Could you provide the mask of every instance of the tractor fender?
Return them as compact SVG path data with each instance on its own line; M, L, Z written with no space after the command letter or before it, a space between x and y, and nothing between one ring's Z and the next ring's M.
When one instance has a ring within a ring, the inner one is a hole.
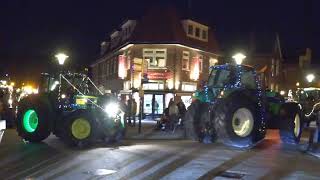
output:
M297 112L300 114L301 120L303 124L305 122L305 118L303 114L302 113L302 109L300 105L298 104L300 103L292 102L287 102L283 104L282 104L280 108L279 115L278 113L278 118L277 118L280 122L284 116L285 117L289 116L294 113ZM282 128L281 126L277 128ZM282 124L281 122L280 124Z
M298 103L294 102L287 102L283 104L282 104L280 108L279 115L281 116L285 116L289 114L289 113L293 113L294 111L298 111L302 112L301 106Z

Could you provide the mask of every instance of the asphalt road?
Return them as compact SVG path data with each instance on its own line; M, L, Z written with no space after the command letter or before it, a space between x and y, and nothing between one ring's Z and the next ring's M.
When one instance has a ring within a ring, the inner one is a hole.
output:
M320 175L320 159L302 152L295 147L281 145L275 131L270 132L265 140L252 150L246 151L226 147L218 143L210 144L202 144L185 140L126 140L122 143L108 146L104 145L98 145L90 149L82 150L73 149L65 146L60 140L53 136L48 138L43 144L31 144L21 141L13 130L10 130L5 133L3 141L0 145L0 179L73 179L77 180L84 179L186 179L278 179L319 179Z

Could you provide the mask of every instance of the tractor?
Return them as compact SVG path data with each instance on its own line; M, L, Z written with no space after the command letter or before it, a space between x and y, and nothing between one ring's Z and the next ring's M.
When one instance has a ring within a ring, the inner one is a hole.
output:
M213 66L208 80L202 91L195 92L191 106L189 107L185 116L185 128L187 137L191 139L206 143L210 142L219 141L226 145L241 148L251 148L265 138L267 129L279 129L280 136L282 141L287 144L298 144L301 136L304 119L300 105L295 102L288 102L278 93L262 89L258 76L254 68L246 65L225 64Z
M305 120L307 124L308 124L313 121L316 121L318 117L318 113L320 109L320 88L308 87L310 88L299 88L296 92L294 100L298 102L301 106L303 110L303 114L305 114Z
M55 76L43 73L40 80L39 93L28 96L20 100L18 107L17 120L17 130L19 135L25 140L31 142L39 142L44 140L52 133L70 146L86 147L95 142L101 140L109 142L116 142L121 140L125 135L126 126L125 123L125 111L124 106L119 102L117 98L111 95L104 95L95 85L85 73L77 73L65 72Z

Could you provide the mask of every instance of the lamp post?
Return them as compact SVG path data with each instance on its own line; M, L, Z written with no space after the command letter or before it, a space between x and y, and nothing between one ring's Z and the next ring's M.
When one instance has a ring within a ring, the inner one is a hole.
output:
M57 59L59 64L61 68L59 74L60 72L59 77L59 86L58 90L59 94L58 97L58 101L61 102L61 81L62 81L61 77L63 73L63 66L66 60L69 56L65 55L67 54L61 53L59 53L55 55L56 59Z
M308 74L306 77L306 78L308 82L308 83L312 83L314 81L315 77L315 75L313 74Z
M54 56L57 58L59 65L62 65L60 66L64 65L64 64L66 60L69 56L65 55L67 54L61 53L59 53Z
M238 53L233 56L232 57L235 61L237 65L241 65L243 61L246 57L245 55L241 53Z

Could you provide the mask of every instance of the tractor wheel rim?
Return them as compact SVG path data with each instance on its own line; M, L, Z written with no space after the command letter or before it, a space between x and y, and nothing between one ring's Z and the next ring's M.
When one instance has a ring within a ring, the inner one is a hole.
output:
M35 110L31 109L30 109L26 111L23 116L23 126L26 131L30 133L34 132L37 129L38 125L38 116Z
M252 131L253 129L254 120L251 111L246 108L239 108L234 114L232 118L232 127L235 134L241 137L245 137L249 135Z
M294 130L294 134L297 138L299 136L300 132L300 124L301 126L300 122L300 118L299 114L296 114L294 120L294 126L295 124Z
M75 120L74 120L72 124L71 129L72 134L76 139L80 139L80 140L88 138L91 132L91 126L88 120L87 120L83 118L79 118Z

